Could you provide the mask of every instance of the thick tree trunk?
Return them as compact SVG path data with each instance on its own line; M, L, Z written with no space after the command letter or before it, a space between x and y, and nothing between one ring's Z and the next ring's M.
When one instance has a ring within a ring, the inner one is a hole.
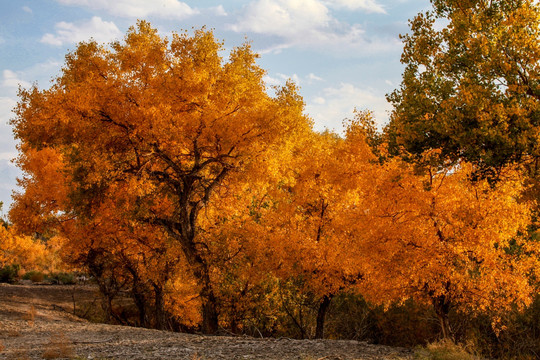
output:
M218 330L218 313L216 305L216 300L212 292L207 298L203 298L202 312L203 318L202 329L203 333L208 334L216 334Z
M216 334L218 330L218 321L217 300L214 293L211 285L209 276L207 271L204 271L204 275L202 277L203 283L203 287L201 291L202 305L202 332L206 334Z
M317 339L323 339L324 337L324 329L325 317L333 296L331 295L325 295L322 299L319 305L316 322L316 326L315 337Z

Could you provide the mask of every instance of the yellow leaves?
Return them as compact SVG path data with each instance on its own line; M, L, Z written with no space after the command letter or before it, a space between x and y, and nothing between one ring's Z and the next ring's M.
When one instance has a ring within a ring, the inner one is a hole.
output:
M54 239L47 245L39 240L31 237L17 234L12 227L8 228L0 225L0 267L16 264L20 266L23 271L35 270L49 272L61 270L60 258L57 245L60 239Z

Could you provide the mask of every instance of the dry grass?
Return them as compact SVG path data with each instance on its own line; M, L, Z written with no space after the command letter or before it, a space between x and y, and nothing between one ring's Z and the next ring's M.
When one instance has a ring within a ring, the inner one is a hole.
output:
M27 321L29 326L34 326L35 320L35 319L37 312L34 305L31 305L30 309L23 315L23 320L25 320Z
M482 360L482 358L476 355L472 349L469 349L464 346L455 344L453 342L446 340L442 340L437 342L429 344L425 347L417 350L414 359L419 360Z
M53 333L50 338L49 342L46 346L42 356L45 359L51 359L66 358L71 359L75 357L75 353L71 342L64 333Z
M18 349L14 351L13 351L8 358L10 360L31 360L27 350L23 349Z
M20 337L22 335L20 331L16 330L8 330L7 332L7 336L10 337Z

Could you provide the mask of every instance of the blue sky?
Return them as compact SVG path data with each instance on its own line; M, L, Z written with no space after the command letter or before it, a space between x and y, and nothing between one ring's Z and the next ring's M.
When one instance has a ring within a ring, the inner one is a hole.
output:
M387 121L390 107L385 100L385 95L399 85L402 69L399 61L402 48L399 35L408 32L408 20L419 12L431 8L428 0L197 0L0 0L0 201L4 202L4 213L8 211L19 170L9 161L17 155L11 129L7 123L12 116L11 110L16 104L18 86L27 87L34 83L40 88L49 88L51 79L59 74L66 53L76 47L77 42L93 38L101 43L122 38L128 28L139 19L148 20L163 35L168 36L173 32L205 26L214 30L217 38L225 40L225 47L229 49L244 42L246 38L252 42L253 48L262 55L258 63L267 71L266 82L270 85L282 84L289 77L299 84L306 104L306 112L314 119L316 130L331 129L340 131L343 118L351 117L354 108L373 110L380 125Z

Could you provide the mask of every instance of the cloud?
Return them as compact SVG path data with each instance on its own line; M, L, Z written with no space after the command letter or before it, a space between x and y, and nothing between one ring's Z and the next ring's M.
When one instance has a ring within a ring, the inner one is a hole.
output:
M276 73L275 76L266 75L263 79L268 86L280 86L285 85L286 81L291 80L298 85L300 85L304 83L311 84L315 81L323 81L323 79L312 73L309 73L306 77L301 77L295 73L291 75L284 74L280 73Z
M342 121L346 118L352 118L354 108L372 110L379 127L388 121L388 113L391 109L391 105L386 100L384 95L379 95L374 89L369 89L359 88L349 83L342 83L336 87L329 87L322 90L320 94L307 101L306 112L314 119L316 130L323 130L326 128L338 131L342 130Z
M183 19L199 13L198 9L194 9L185 3L177 0L154 0L152 1L144 0L57 0L60 4L67 5L87 7L94 10L103 10L114 16L133 18L146 18L150 16L154 16L171 19Z
M1 209L0 215L7 213L12 203L12 199L11 197L12 191L17 189L20 191L21 189L17 187L16 178L21 176L22 172L17 168L8 160L0 160L0 201L4 203Z
M10 88L18 88L20 84L20 86L27 88L31 86L32 85L28 82L20 79L20 78L18 74L8 69L4 69L6 70L3 70L3 77L1 82L1 86L3 87Z
M292 34L306 34L329 26L331 18L327 7L317 0L259 0L250 3L245 7L241 22L231 27L234 31L240 32L248 30L253 32L288 37Z
M16 100L10 97L0 97L0 127L6 125L7 127L7 123L12 114L11 110L15 107L17 103ZM0 140L4 140L3 136ZM1 134L2 134L6 133L2 131Z
M210 8L210 9L215 15L220 16L226 16L228 15L226 11L223 6L224 5L220 5L215 7Z
M10 97L0 97L0 201L4 202L3 211L7 211L11 202L11 191L16 188L16 177L20 175L20 170L10 161L17 156L17 152L11 126L8 123L9 119L14 117L14 115L11 111L17 104L16 100Z
M99 42L107 42L122 37L122 34L116 25L112 22L103 21L100 17L94 16L89 20L76 23L64 22L55 23L56 34L47 33L42 37L41 42L52 45L59 46L68 43L75 43L88 40L91 38Z
M324 80L320 77L312 73L310 73L307 78L311 81L322 81Z
M323 2L331 7L345 8L349 10L363 10L369 13L378 13L387 14L383 6L379 4L374 0L327 0Z
M11 160L17 157L18 153L16 151L12 151L10 152L0 152L0 161L3 161L10 162L10 165L15 166L12 162L11 164Z
M229 25L229 29L236 32L250 32L277 39L277 43L271 44L260 53L273 52L277 53L286 48L293 47L313 48L319 51L331 51L336 52L353 51L360 55L383 51L392 50L402 45L398 39L386 39L368 38L365 29L358 24L350 24L337 20L331 13L331 8L369 9L374 12L385 12L374 0L338 0L334 1L316 0L255 0L245 6L235 24Z
M31 8L27 6L24 6L22 7L23 11L24 11L31 14L33 12Z
M270 75L265 75L263 78L263 79L267 86L278 86L283 84L282 79L277 79L279 78L268 76Z
M319 97L316 97L311 101L315 104L322 105L326 103L326 101L323 97L317 96Z

